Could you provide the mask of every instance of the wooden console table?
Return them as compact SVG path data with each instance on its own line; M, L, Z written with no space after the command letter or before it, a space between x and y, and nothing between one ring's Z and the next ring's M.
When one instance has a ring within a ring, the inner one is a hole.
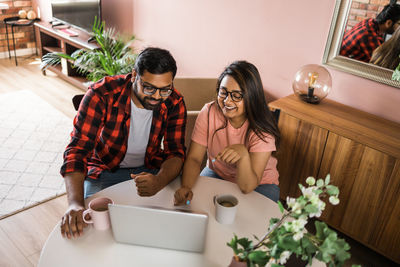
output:
M323 178L330 172L331 183L340 187L340 205L332 207L329 203L321 218L331 226L400 264L400 125L400 124L372 115L328 99L323 100L320 104L314 105L302 102L294 94L268 104L272 110L280 110L279 127L282 136L280 149L278 153L278 168L280 175L281 200L288 196L299 196L298 183L304 184L308 176Z
M40 21L35 23L35 28L40 57L50 52L60 52L71 55L75 51L82 48L93 49L99 48L98 46L92 43L88 43L90 36L87 32L81 31L75 28L72 30L78 33L78 36L74 37L69 36L62 33L53 28L49 22ZM61 64L47 68L54 72L63 79L86 91L87 87L84 83L88 81L72 68L72 63L62 58Z

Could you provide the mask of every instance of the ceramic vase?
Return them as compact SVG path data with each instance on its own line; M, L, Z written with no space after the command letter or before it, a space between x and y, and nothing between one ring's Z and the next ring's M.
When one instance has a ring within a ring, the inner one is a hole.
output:
M246 262L242 262L236 261L235 257L232 257L232 260L228 267L247 267L247 263Z

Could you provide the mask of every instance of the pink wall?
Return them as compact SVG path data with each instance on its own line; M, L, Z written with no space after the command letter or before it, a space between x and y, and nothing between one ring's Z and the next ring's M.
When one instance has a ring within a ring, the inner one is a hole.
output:
M271 1L261 0L201 0L118 0L125 3L124 8L131 10L132 16L124 16L125 20L120 25L120 29L133 29L133 33L143 41L137 44L138 49L145 46L152 45L169 49L178 62L178 76L193 77L217 77L226 65L236 59L245 59L255 64L260 71L266 92L275 99L292 93L291 84L295 73L302 65L321 62L335 4L334 0ZM400 123L400 89L394 88L341 72L330 69L333 80L333 88L328 98ZM119 12L104 10L110 14L109 18L122 16ZM35 0L45 4L44 0Z

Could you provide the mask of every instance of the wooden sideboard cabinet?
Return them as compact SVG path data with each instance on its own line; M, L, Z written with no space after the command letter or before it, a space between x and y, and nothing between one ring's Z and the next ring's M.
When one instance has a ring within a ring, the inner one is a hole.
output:
M95 49L99 47L96 44L88 43L88 39L91 37L88 33L75 28L72 30L79 34L75 37L68 36L53 28L49 22L41 21L35 23L35 29L39 52L40 57L51 52L61 52L70 55L75 51L82 48L89 49ZM69 60L62 59L60 64L54 66L50 66L48 69L54 72L61 78L71 83L81 89L85 91L87 90L87 84L88 80L79 73L71 66L73 65Z
M281 146L277 154L280 177L281 199L286 199L287 196L299 196L298 183L304 184L308 176L323 178L329 173L331 177L331 183L338 186L340 190L340 204L336 206L328 205L320 219L340 231L400 264L400 124L387 120L327 99L316 105L301 102L295 95L291 95L272 102L268 106L273 110L279 110L279 128L281 132Z

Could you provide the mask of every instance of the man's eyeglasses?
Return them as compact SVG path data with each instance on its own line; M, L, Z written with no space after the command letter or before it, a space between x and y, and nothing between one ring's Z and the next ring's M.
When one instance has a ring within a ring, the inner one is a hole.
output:
M218 97L225 99L230 95L231 99L235 102L239 102L242 101L243 97L243 94L239 91L235 91L229 92L225 90L227 89L220 88L218 92Z
M143 82L139 76L137 76L143 89L143 93L147 95L151 95L155 94L157 90L159 90L160 96L163 97L168 97L172 92L172 90L173 84L172 84L169 86L161 88L156 87L147 83Z

